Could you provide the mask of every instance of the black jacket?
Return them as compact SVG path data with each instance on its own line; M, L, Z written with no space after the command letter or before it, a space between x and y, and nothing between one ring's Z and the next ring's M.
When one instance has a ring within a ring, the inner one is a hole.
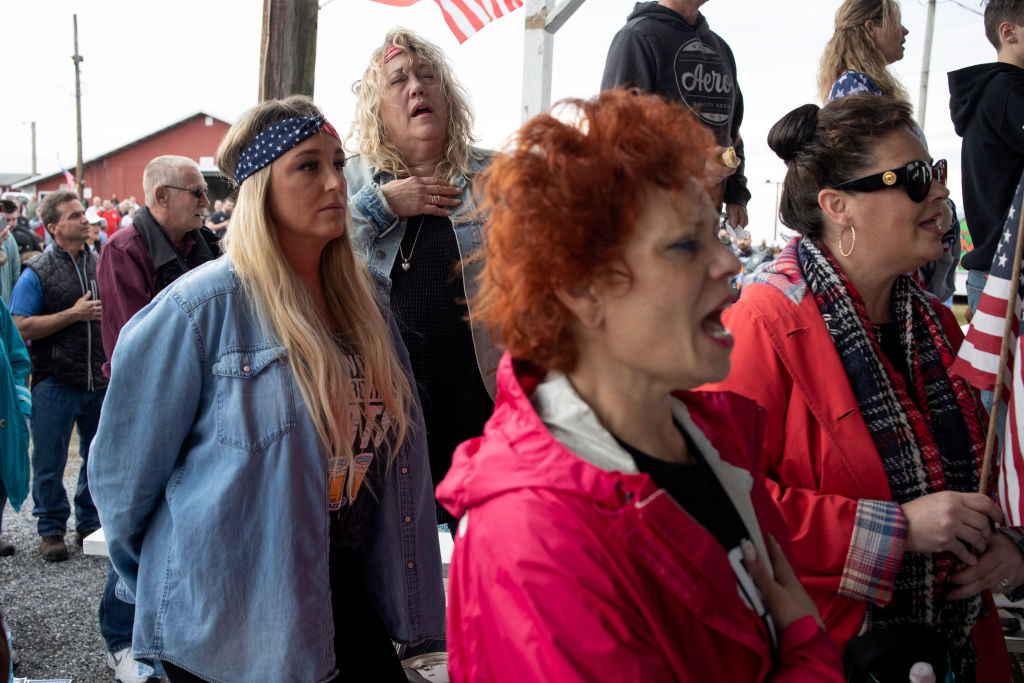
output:
M1004 63L989 63L962 69L948 73L951 116L956 133L963 138L961 159L964 212L974 249L961 258L964 268L988 272L991 266L1005 218L1024 167L1024 69Z
M102 344L100 320L74 322L46 337L33 340L29 348L32 365L32 386L50 376L79 391L90 391L106 387L107 381L102 372L105 355ZM87 249L82 250L80 270L69 253L54 243L48 250L23 264L37 273L41 285L43 305L40 315L48 315L68 309L89 290L96 296L96 257Z
M704 16L698 13L697 24L692 26L678 13L655 2L637 2L626 24L614 37L609 48L601 85L601 90L624 86L638 87L646 92L657 94L671 100L684 102L714 134L718 144L726 147L734 146L742 164L726 181L724 198L726 203L746 206L750 196L746 186L745 167L740 127L743 116L743 100L737 81L736 63L732 51L724 40L711 30Z
M190 269L221 256L221 251L218 238L209 228L201 227L191 232L194 240L194 244L188 256L184 256L172 243L166 233L149 211L148 207L144 207L137 212L132 224L144 242L154 266L154 291L159 292Z

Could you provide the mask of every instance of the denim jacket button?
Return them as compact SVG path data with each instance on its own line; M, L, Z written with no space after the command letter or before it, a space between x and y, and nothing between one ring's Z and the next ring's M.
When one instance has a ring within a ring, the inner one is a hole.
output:
M406 515L403 520L407 523L411 522L412 521L412 517L410 515Z
M250 373L251 371L251 366L247 365L246 365L242 367L242 371L245 373Z
M414 567L414 562L410 562L412 561L408 562L407 566L409 569L413 569Z
M376 258L379 260L383 260L385 257L385 252L382 250L377 250L376 253Z
M408 472L408 467L402 467L401 469L401 473L403 474L407 474Z

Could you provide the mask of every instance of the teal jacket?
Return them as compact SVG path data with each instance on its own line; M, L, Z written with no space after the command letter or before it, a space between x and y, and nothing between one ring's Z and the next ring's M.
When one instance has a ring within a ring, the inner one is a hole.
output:
M0 298L0 479L3 483L12 507L17 511L27 495L29 483L29 431L26 419L31 413L31 394L27 384L31 366L27 349L4 302Z

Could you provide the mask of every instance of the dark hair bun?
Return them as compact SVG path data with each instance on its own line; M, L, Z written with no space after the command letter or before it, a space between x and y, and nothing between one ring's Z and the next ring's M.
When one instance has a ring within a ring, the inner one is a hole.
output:
M813 138L817 127L819 107L813 104L805 104L791 111L773 125L768 135L767 141L770 148L787 164L800 152L804 149Z

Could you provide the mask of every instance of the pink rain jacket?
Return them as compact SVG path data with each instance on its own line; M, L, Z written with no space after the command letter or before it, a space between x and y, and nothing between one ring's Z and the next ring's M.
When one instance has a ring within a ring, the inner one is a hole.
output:
M742 600L726 554L719 542L645 475L605 429L563 376L546 381L542 370L512 362L506 354L499 367L496 409L482 437L465 443L456 451L451 469L436 491L439 501L461 520L449 574L448 639L450 677L454 682L523 681L593 682L728 681L842 681L837 649L811 616L798 620L780 634L778 650L773 654L765 624ZM787 530L752 465L761 436L761 415L754 404L735 395L683 393L674 407L675 417L691 436L732 499L762 555L766 554L762 533L771 533L788 550Z

